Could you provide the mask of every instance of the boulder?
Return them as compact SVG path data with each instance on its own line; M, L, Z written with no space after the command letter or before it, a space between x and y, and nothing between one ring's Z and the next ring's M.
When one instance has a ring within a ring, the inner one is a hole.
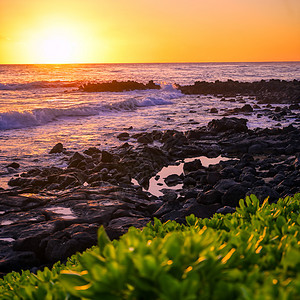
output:
M126 132L122 133L121 132L118 136L117 134L117 138L122 141L125 141L129 139L130 137L130 135Z
M5 167L8 168L18 169L20 166L20 165L21 164L14 162L9 164Z
M62 143L58 143L50 150L49 154L61 153L62 152L65 150Z
M242 132L247 132L248 128L246 124L247 120L246 119L230 118L223 117L222 119L214 120L213 120L209 122L207 127L209 131L217 133L230 131L231 132L237 132L235 133Z
M239 205L239 201L240 199L244 199L246 194L248 190L249 189L240 184L236 184L236 185L231 186L224 194L222 197L222 204L225 206L236 207Z
M222 198L223 194L223 193L217 190L213 189L204 193L202 192L199 193L197 197L197 201L202 204L208 205L217 203L221 203Z
M259 199L261 203L268 197L269 197L269 201L270 203L275 202L279 199L280 196L278 192L268 186L264 185L265 186L258 186L253 188L245 194L248 196L252 194L253 194Z
M197 159L196 160L189 162L184 163L183 169L185 174L190 172L200 170L198 169L202 168L202 165L201 160Z
M114 161L114 155L110 153L107 151L103 150L102 153L101 162L106 163L110 163Z
M237 210L234 208L229 206L225 206L220 208L216 211L216 213L220 213L226 215L224 214L233 213Z
M214 187L214 189L222 193L224 193L230 188L233 186L237 185L238 183L235 181L231 179L223 179L219 181Z

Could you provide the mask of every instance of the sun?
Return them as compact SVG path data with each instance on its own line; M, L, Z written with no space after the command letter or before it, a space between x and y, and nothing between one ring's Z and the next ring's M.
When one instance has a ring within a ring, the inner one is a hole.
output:
M76 52L79 46L78 40L65 36L60 34L56 34L58 35L49 36L42 40L40 47L41 51L40 53L41 59L48 63L62 63L71 62L76 60Z
M81 62L83 58L85 41L84 42L84 37L80 36L80 32L68 27L64 27L60 26L55 27L51 27L42 29L38 31L32 43L33 55L36 63L47 64L55 64L74 63Z

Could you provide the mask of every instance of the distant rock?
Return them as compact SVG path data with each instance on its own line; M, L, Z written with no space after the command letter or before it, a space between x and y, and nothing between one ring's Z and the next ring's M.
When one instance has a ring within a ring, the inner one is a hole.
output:
M58 143L50 150L49 154L60 153L64 151L65 150L62 143Z
M224 97L229 97L240 95L255 95L259 103L300 103L300 81L296 80L291 81L277 80L279 79L264 80L253 82L244 82L234 81L229 79L229 80L222 82L218 80L214 82L197 81L192 85L181 86L177 84L177 88L184 94L195 94L214 95L218 97L222 97L221 101L227 101Z
M18 169L20 166L20 165L21 164L14 162L9 164L5 167L8 168Z
M210 113L217 114L218 112L219 111L215 108L211 108L210 111Z
M160 85L154 83L153 80L150 81L146 84L141 83L134 81L118 81L114 80L110 82L96 83L88 83L83 85L78 89L85 92L119 92L136 90L157 89L161 89Z

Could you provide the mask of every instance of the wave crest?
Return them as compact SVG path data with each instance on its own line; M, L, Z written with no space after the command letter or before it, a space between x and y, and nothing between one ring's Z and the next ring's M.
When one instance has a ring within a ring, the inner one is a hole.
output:
M30 111L25 111L21 112L17 111L12 111L0 113L0 130L15 129L43 125L63 117L83 117L97 115L103 113L112 112L133 111L143 107L152 107L162 105L173 105L172 99L178 98L183 95L178 90L170 89L167 91L163 89L154 94L146 96L141 96L107 104L100 103L99 105L86 105L57 108L41 108Z

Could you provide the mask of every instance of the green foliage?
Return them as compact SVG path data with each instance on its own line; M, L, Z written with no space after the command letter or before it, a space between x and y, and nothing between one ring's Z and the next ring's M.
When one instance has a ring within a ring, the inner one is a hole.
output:
M169 221L163 224L156 218L142 230L132 228L117 241L110 241L102 226L98 233L98 246L71 257L65 266L58 263L50 270L46 268L35 275L27 271L20 273L10 273L0 280L0 299L131 299L191 300L196 299L284 299L289 300L300 299L300 244L299 240L300 222L300 193L292 197L288 197L270 205L266 199L260 206L258 199L252 195L241 202L235 213L226 215L216 214L210 219L200 219L192 215L186 218L187 225L178 224L174 221Z

